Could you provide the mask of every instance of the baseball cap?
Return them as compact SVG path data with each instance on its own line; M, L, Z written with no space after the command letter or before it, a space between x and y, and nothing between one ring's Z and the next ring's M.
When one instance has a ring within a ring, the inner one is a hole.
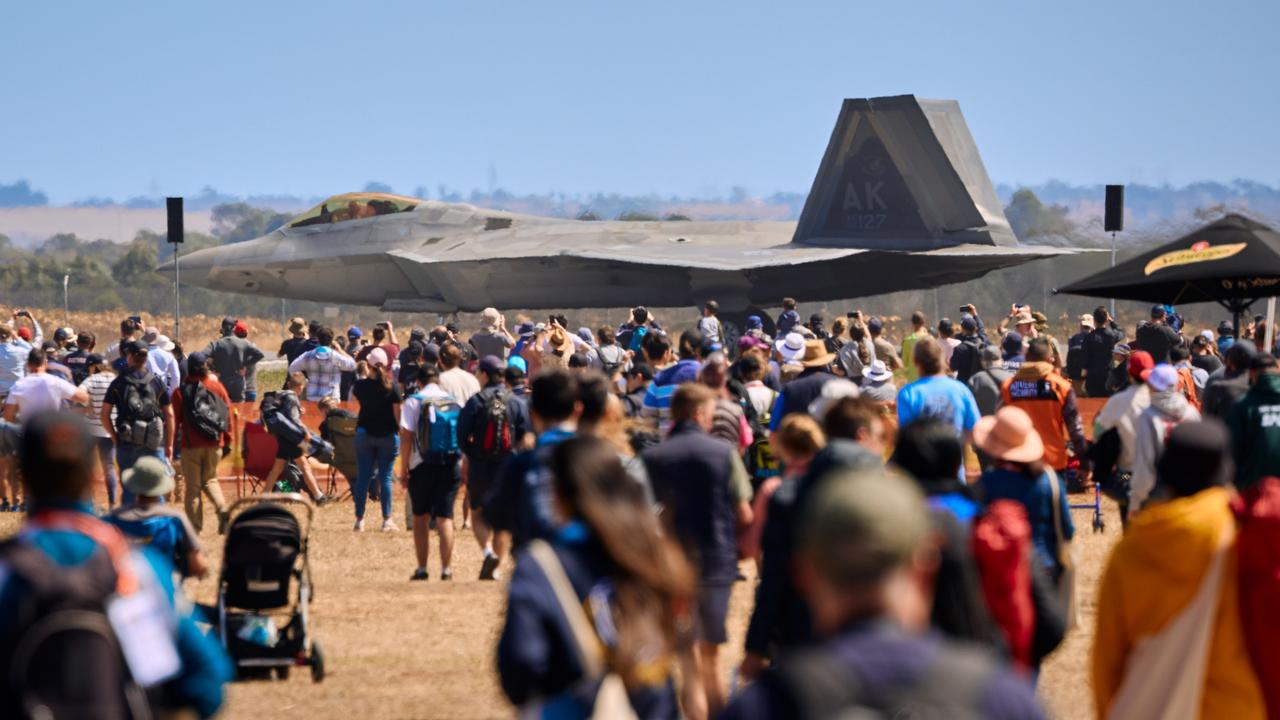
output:
M359 338L363 336L363 331L357 326L353 325L348 328L346 332L348 338Z
M203 352L198 351L190 353L187 357L187 366L189 371L195 368L201 367L206 365L208 361L208 357Z
M1131 354L1131 347L1125 343L1117 343L1113 348L1113 355L1119 355L1127 357Z
M1218 326L1218 334L1221 335L1230 336L1234 335L1234 325L1229 321L1222 321Z
M20 327L16 330L16 334L25 341L30 342L32 338L32 333L30 328L24 326Z
M371 366L389 366L389 363L386 351L380 347L376 347L366 355L365 360Z
M751 315L747 317L745 326L747 330L756 329L763 329L763 322L761 317L757 315Z
M879 316L874 316L867 321L867 326L869 330L877 331L877 332L883 329L883 321Z
M824 316L820 313L812 313L809 319L810 324L820 324L824 322Z
M854 590L868 587L884 579L893 569L905 565L921 545L930 529L928 515L922 495L912 482L882 469L861 471L847 470L834 472L822 482L800 523L799 549L823 579L840 589Z
M86 357L86 363L88 366L101 365L105 365L107 364L105 359L101 354L91 353Z
M1139 350L1130 352L1128 362L1128 373L1131 378L1147 381L1155 366L1153 358L1148 352Z
M741 335L737 341L737 345L739 353L759 348L767 348L771 345L755 335Z
M974 317L969 314L963 314L960 319L960 324L962 329L970 331L977 329L977 323Z
M425 329L420 327L414 327L410 333L410 340L425 340L427 334Z
M146 344L136 341L129 341L120 346L121 353L127 357L139 354L148 354L149 350Z
M242 321L236 321L233 327L233 333L239 337L245 337L248 333L248 326Z
M1010 331L1002 341L1001 347L1005 359L1023 354L1023 336L1019 333L1015 331Z
M1152 307L1150 313L1152 318L1156 318L1165 316L1167 311L1163 304L1157 304Z
M1178 374L1171 364L1161 363L1150 370L1146 379L1146 381L1152 390L1156 392L1164 392L1172 389L1176 386L1178 379Z
M508 368L515 368L527 374L528 370L527 361L522 357L518 355L512 355L507 362Z
M504 372L507 367L507 363L501 358L495 355L488 355L480 360L478 368L480 372L491 375L495 375Z
M434 364L439 361L440 349L439 345L432 343L426 343L422 348L422 361L427 364Z

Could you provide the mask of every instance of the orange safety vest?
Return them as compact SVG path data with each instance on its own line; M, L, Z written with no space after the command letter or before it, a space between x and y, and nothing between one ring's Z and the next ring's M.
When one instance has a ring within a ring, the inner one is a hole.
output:
M1016 405L1030 416L1034 427L1042 439L1045 447L1044 463L1054 470L1061 470L1067 467L1068 459L1066 443L1067 427L1062 414L1068 395L1072 390L1071 383L1055 371L1041 378L1031 379L1022 379L1016 374L1004 382L1001 389L1002 405Z

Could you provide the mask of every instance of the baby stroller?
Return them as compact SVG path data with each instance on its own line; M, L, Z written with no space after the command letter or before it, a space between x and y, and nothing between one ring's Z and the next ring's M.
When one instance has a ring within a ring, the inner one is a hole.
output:
M326 674L321 644L309 635L309 608L312 586L309 558L309 538L314 512L312 505L302 495L269 493L235 501L228 510L230 516L224 549L223 565L219 580L216 614L216 630L235 665L238 678L270 678L273 669L277 679L287 679L292 666L310 666L312 680L319 683ZM289 621L281 629L269 612L288 607ZM286 505L300 505L306 508L305 527ZM290 606L290 589L294 578L298 581L295 605Z

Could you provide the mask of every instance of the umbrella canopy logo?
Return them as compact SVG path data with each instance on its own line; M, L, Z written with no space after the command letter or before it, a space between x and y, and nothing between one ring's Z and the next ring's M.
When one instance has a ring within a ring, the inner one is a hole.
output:
M1144 275L1150 276L1157 271L1171 267L1224 259L1234 256L1242 251L1247 247L1247 243L1239 243L1213 246L1205 241L1194 243L1189 249L1172 251L1158 256L1147 263L1144 269Z

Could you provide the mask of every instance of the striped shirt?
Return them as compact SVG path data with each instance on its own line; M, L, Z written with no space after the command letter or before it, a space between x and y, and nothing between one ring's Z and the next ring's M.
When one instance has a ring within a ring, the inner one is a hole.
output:
M100 421L100 417L104 399L108 389L116 376L113 372L104 371L89 376L78 386L89 394L91 414L88 414L88 430L92 436L102 438L111 437ZM113 407L112 416L112 421L115 422L116 412Z

